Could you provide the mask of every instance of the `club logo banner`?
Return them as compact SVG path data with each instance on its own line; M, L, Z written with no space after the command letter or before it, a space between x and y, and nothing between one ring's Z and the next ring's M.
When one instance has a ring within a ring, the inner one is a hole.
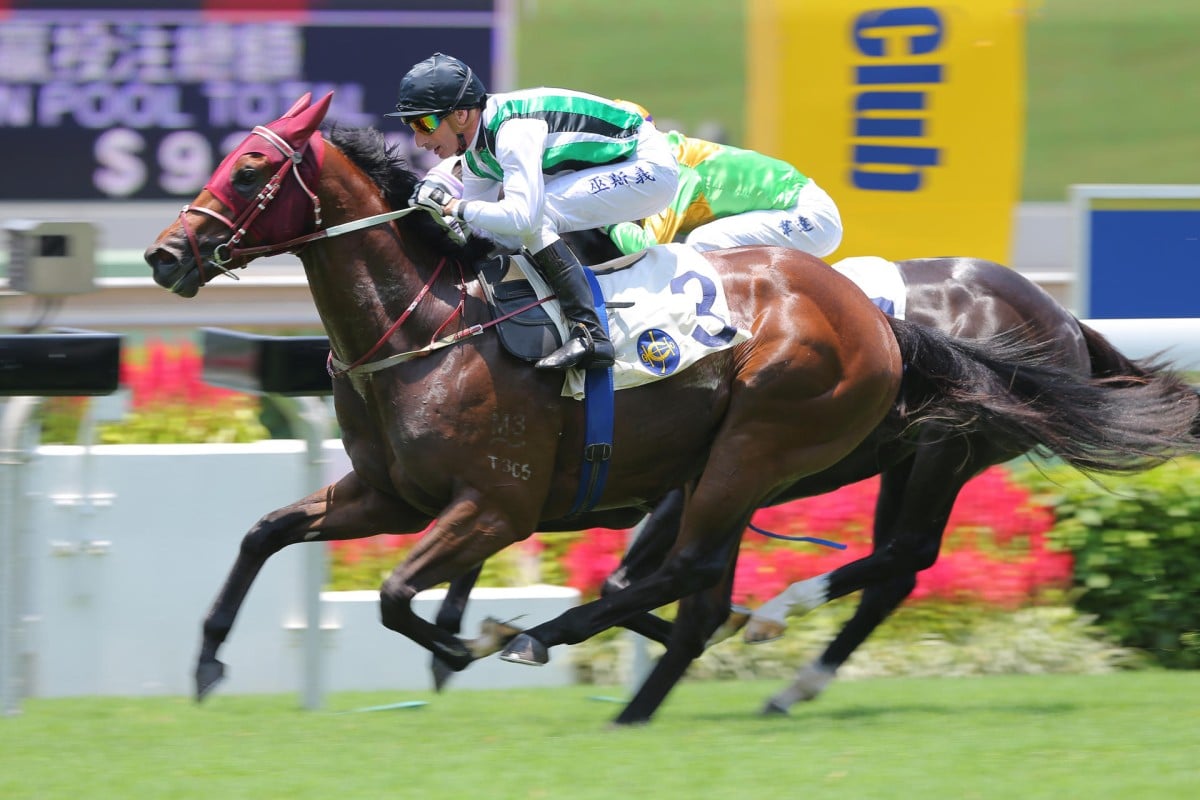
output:
M846 232L835 258L876 254L893 259L942 255L977 256L1008 263L1015 203L1019 202L1024 134L1024 0L980 0L895 6L878 0L750 0L748 7L748 146L788 161L822 185L839 204Z

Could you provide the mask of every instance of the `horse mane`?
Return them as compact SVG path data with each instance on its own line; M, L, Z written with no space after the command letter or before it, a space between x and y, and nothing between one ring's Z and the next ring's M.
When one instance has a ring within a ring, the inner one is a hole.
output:
M327 139L379 187L390 208L398 210L408 207L408 201L421 177L410 168L408 161L399 151L398 145L388 143L382 132L373 128L361 128L333 125L326 134ZM470 237L465 245L459 245L448 237L444 229L428 213L416 212L400 219L396 222L436 253L464 264L474 264L484 259L492 247L492 243L481 237Z

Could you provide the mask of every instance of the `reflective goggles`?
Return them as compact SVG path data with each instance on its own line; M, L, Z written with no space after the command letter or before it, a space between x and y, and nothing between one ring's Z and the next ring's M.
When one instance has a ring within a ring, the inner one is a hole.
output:
M406 120L407 124L411 127L414 132L422 133L427 135L432 134L448 114L431 113Z

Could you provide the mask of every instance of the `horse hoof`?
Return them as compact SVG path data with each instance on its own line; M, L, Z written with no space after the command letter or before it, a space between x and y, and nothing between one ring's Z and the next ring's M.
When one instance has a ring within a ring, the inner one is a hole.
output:
M780 639L786 630L786 624L765 618L751 617L743 632L743 640L749 644L760 644Z
M465 643L476 660L483 658L497 652L522 632L519 628L491 617L487 617L480 625L480 636Z
M225 676L225 665L217 659L199 661L195 672L196 690L195 698L197 703L203 701L207 696Z
M621 717L617 717L607 725L607 730L626 730L631 728L648 726L650 720L643 718L633 719L625 719Z
M706 643L705 648L711 647L729 638L745 627L751 617L751 610L742 606L733 606L729 617L713 634Z
M778 703L774 699L769 699L759 713L764 716L787 716L789 712L788 708Z
M430 665L435 691L440 693L449 681L455 671L447 664L436 656L432 656Z
M501 660L513 663L538 666L545 665L549 660L548 649L541 643L527 634L523 633L513 638L499 656Z

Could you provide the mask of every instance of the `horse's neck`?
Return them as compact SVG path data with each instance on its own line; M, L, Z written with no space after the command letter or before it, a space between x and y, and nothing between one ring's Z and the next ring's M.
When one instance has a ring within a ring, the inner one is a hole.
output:
M315 304L336 355L343 360L352 361L369 351L405 313L432 278L438 263L416 264L388 237L368 237L369 243L381 240L394 244L380 251L354 246L364 239L351 236L345 240L331 239L309 248L301 256ZM442 272L375 357L416 349L429 343L440 326L451 316L457 301L450 264Z
M409 217L343 236L322 240L306 248L301 254L313 298L337 357L352 362L373 348L402 316L407 316L373 358L424 347L452 315L458 301L457 266L448 264L434 280L438 264L415 237ZM328 148L318 195L326 212L325 225L332 227L390 211L372 180L335 147ZM400 240L402 236L413 236L404 247ZM408 311L424 290L424 296ZM394 224L398 231L388 230Z

